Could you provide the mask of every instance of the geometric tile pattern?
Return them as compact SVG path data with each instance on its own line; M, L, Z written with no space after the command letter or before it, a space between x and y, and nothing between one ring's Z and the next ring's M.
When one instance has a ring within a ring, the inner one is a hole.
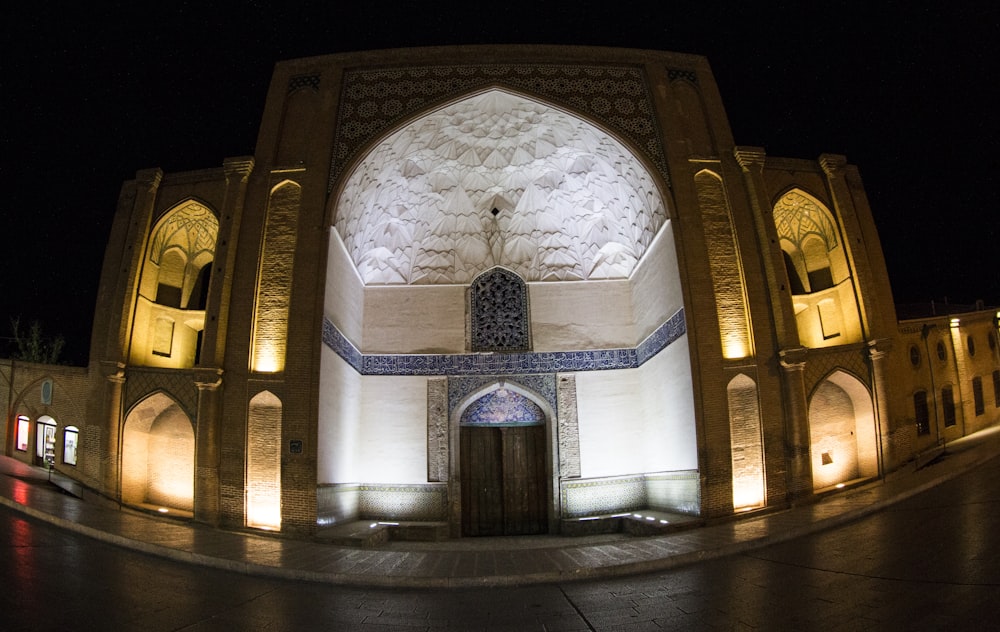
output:
M495 267L481 274L472 281L469 289L471 320L471 351L525 351L531 348L528 327L528 305L526 284L517 274L500 267Z
M432 377L427 379L427 481L432 482L444 482L448 480L449 459L448 389L448 379L443 377Z
M505 376L523 374L545 374L637 368L685 334L687 328L682 307L637 347L564 352L484 353L466 354L362 354L329 320L324 318L322 335L324 344L335 352L361 375L427 375L450 376L475 375Z
M829 213L809 197L793 190L784 195L774 206L773 215L779 237L789 240L796 248L801 249L803 243L808 236L817 236L823 241L828 251L833 250L838 245L837 230Z
M334 139L334 153L329 180L329 191L333 190L341 173L357 154L387 131L431 106L444 104L461 96L489 88L506 87L530 95L536 95L589 116L630 141L633 147L644 153L669 186L667 165L653 113L652 98L644 72L641 67L625 65L483 64L386 68L374 70L346 70L343 75L339 117Z
M358 512L361 519L370 518L397 520L430 521L446 520L447 510L447 484L418 484L402 485L380 484L362 484L360 487Z
M502 387L480 397L463 412L460 424L466 425L487 425L491 426L528 425L540 425L545 423L545 414L539 406L526 397L510 389Z
M564 518L573 518L591 515L607 514L642 509L648 505L647 501L644 476L640 474L634 476L566 481L561 484L562 490L562 514Z
M448 378L448 413L449 419L458 404L471 394L485 386L496 383L501 376L493 375L473 375L471 376L453 376ZM555 376L550 374L537 374L535 375L508 375L502 376L506 383L514 384L537 395L547 403L553 411L557 408Z
M558 383L557 388L557 429L559 464L559 475L563 478L580 478L581 472L576 384L576 377L573 373L557 376Z
M197 419L197 409L198 393L193 373L186 371L147 369L130 367L125 370L126 375L123 408L126 413L137 403L148 396L156 392L163 392L172 398L192 420Z

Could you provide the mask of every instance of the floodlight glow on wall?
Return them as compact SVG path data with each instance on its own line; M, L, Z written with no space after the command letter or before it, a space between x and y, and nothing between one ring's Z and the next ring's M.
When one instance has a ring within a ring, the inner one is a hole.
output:
M257 285L251 366L254 371L265 373L281 372L284 368L287 339L287 325L290 303L292 271L294 263L298 210L300 205L301 187L295 182L283 181L272 189L267 215L261 251Z

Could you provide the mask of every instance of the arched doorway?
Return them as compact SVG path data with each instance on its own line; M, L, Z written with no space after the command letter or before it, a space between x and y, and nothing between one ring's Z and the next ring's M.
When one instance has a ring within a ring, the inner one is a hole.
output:
M165 512L179 512L183 515L194 511L194 468L195 446L193 425L189 416L173 399L162 393L156 393L143 400L128 413L124 425L121 484L123 502L131 505L150 508Z
M546 463L546 415L538 405L526 396L510 387L500 384L471 403L462 414L460 420L460 463L462 536L528 535L546 533L548 529L548 482Z
M809 409L811 456L814 489L819 490L856 479L878 476L878 455L873 403L867 387L855 377L839 370L832 373L817 386L810 400Z

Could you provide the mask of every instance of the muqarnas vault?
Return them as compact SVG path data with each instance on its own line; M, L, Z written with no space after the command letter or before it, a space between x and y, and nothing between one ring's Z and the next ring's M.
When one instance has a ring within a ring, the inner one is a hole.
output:
M174 174L145 169L123 187L102 273L91 355L91 389L74 477L131 507L170 511L221 527L249 527L304 534L358 520L440 524L451 537L572 532L581 520L646 509L718 519L745 510L781 506L894 469L932 443L908 418L909 387L893 389L907 365L878 237L857 170L837 154L806 160L768 157L762 149L735 145L712 73L703 57L654 51L519 46L418 49L341 54L282 62L275 67L254 156L229 158L218 168Z

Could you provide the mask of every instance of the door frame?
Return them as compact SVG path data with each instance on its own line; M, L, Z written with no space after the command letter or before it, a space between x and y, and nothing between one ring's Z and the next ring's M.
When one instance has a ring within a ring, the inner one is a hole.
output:
M527 387L507 379L498 378L466 395L455 407L449 418L448 447L448 518L450 538L462 538L462 513L460 421L465 410L480 398L500 388L508 389L529 399L541 409L544 415L545 457L545 474L548 480L547 527L546 534L558 534L561 517L561 503L557 451L558 443L556 417L555 412L544 398Z

